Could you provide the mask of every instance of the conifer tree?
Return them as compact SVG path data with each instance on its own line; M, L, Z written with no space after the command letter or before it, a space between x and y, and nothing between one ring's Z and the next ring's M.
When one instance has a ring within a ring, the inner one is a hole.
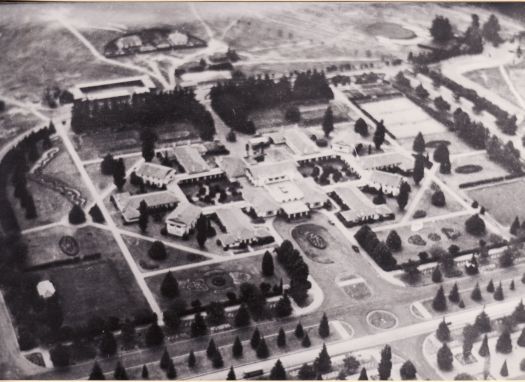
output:
M280 360L281 359L278 359L273 367L270 372L269 379L272 380L285 380L287 379L286 372Z
M269 251L266 251L263 256L262 263L262 272L263 276L268 277L270 277L274 275L274 267L273 258Z
M358 378L358 380L367 380L369 379L367 373L367 371L365 367L364 366L361 370L360 374Z
M99 351L100 349L100 354L105 357L108 357L116 354L117 350L117 343L115 338L113 334L110 330L104 330L100 344Z
M143 380L145 380L149 379L149 371L146 365L145 366L144 364L141 372L141 376Z
M439 283L443 281L443 278L442 273L439 267L440 266L436 266L433 271L431 277L433 282L435 283Z
M234 358L241 358L243 355L243 346L241 341L240 340L239 336L236 336L232 349L232 354Z
M485 357L487 357L489 354L490 356L490 350L488 344L488 337L486 333L483 338L482 343L480 347L478 352L480 356Z
M380 380L387 380L390 378L392 366L392 356L391 349L389 345L385 345L381 352L381 358L378 367L378 371Z
M241 327L248 326L250 323L250 314L245 304L241 302L241 304L235 315L234 322L234 323L236 327Z
M193 349L191 349L189 354L187 362L188 363L188 367L192 368L195 367L196 363L196 357L194 353Z
M302 338L304 335L304 330L302 324L299 322L296 327L295 332L294 332L296 337L298 338Z
M432 305L434 310L440 312L445 311L447 308L447 304L445 296L443 287L441 286L440 286L433 300Z
M425 150L425 141L423 136L421 132L418 132L413 142L413 151L417 153L423 153Z
M222 356L219 350L217 351L216 351L212 359L212 366L215 368L222 368L223 366L224 365Z
M523 347L525 347L525 328L523 328L522 331L519 336L517 342L518 346Z
M168 367L171 361L172 361L168 351L167 348L165 348L160 361L160 368L163 370L167 370Z
M261 338L257 346L256 350L256 354L258 358L264 359L269 357L269 350L265 340L264 338L265 337Z
M439 369L444 371L448 371L452 370L453 364L453 355L450 349L445 342L442 346L438 351L437 354L437 362Z
M496 343L496 352L504 354L508 354L512 352L512 343L510 333L508 330L505 330L499 337Z
M330 328L329 323L327 318L326 313L323 313L322 320L321 318L320 324L318 330L319 335L321 338L325 338L329 336L330 336Z
M520 222L517 216L516 216L510 228L510 233L513 235L517 235L520 228L521 227Z
M481 289L480 291L479 283L476 283L475 288L472 290L471 295L471 299L474 301L478 302L482 300Z
M98 362L95 361L91 372L89 376L89 380L105 380L105 377L103 372L98 363Z
M127 380L129 379L125 368L123 366L120 361L118 361L114 372L114 379L117 380Z
M495 290L494 284L492 278L487 285L486 289L488 293L493 293Z
M457 283L454 283L454 284L450 292L448 297L450 301L454 303L458 303L460 299L459 291Z
M174 365L174 362L170 359L168 366L166 370L166 375L168 379L172 380L177 378L177 372Z
M414 380L416 379L417 371L414 364L409 360L406 360L402 365L400 369L400 375L402 380Z
M171 271L167 272L162 282L161 287L161 293L164 297L171 298L177 297L179 294L179 288L178 283L173 275Z
M500 370L500 375L503 377L508 377L508 372L507 361L505 360Z
M436 331L436 337L439 341L443 342L447 342L450 341L450 330L445 320L445 318L443 318L443 319L440 323L437 330Z
M487 333L491 331L492 330L491 323L490 319L487 313L484 310L477 315L475 321L474 325L480 333Z
M207 357L210 359L212 359L212 358L216 351L217 353L217 347L212 337L209 341L206 352Z
M500 282L493 295L495 300L497 301L501 301L504 299L504 295L502 286L501 282Z
M332 366L331 361L331 359L327 351L326 345L324 343L321 351L318 356L315 360L314 363L314 367L319 374L323 374L328 372L331 371Z
M286 336L285 332L282 327L279 330L277 338L277 344L279 348L282 348L286 346Z
M253 350L257 349L258 346L261 339L261 336L259 331L257 327L256 327L253 332L250 340L250 344Z
M226 378L226 380L236 380L236 376L233 366L231 366Z
M311 346L311 342L308 333L305 333L304 337L303 338L301 343L302 347L303 347L307 348Z

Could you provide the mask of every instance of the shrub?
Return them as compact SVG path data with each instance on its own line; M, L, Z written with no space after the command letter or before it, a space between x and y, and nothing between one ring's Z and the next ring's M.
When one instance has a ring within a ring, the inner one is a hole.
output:
M485 222L478 216L480 215L475 214L466 220L465 225L465 227L466 231L472 235L477 236L481 236L485 234L486 232Z
M68 217L70 225L71 224L77 225L82 224L86 222L86 219L85 214L83 210L79 205L75 204L70 211Z
M444 194L441 190L438 190L434 192L431 198L431 204L437 207L441 207L445 206L446 202Z

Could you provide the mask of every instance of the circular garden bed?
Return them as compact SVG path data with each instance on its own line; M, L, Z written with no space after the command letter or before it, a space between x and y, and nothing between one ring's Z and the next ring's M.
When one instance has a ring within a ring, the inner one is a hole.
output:
M418 234L414 235L413 235L408 238L408 242L413 245L420 246L424 246L426 245L426 241Z
M305 236L309 243L314 247L320 249L325 249L327 246L327 244L323 237L320 235L311 231L305 232Z
M210 289L215 290L220 290L228 288L233 285L233 280L231 276L225 271L221 270L213 270L213 271L206 273L204 276L206 283Z
M440 145L443 144L447 146L448 146L452 143L450 141L446 140L431 140L425 144L425 147L430 148L436 148Z
M59 242L59 246L62 252L68 256L76 256L79 252L79 246L77 241L74 237L70 236L64 236L60 238Z
M396 23L386 22L377 22L367 26L366 31L371 34L376 36L380 36L392 39L402 39L406 40L411 39L416 37L416 34L412 31L403 27L403 26Z
M398 320L396 316L392 313L387 311L381 310L376 310L371 312L367 316L367 321L369 325L376 328L385 330L394 328L398 324Z
M476 173L482 171L483 167L479 165L469 164L467 165L465 165L457 167L455 170L456 173L465 174L469 174Z

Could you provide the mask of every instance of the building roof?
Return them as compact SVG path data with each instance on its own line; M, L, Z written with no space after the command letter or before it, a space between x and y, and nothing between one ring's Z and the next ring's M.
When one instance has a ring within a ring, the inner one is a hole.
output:
M217 159L217 163L220 168L226 173L229 178L235 178L243 176L245 173L246 167L246 163L241 158L229 156L225 156Z
M251 174L255 178L266 178L274 176L288 175L291 179L301 177L294 162L292 161L282 161L280 162L274 162L262 163L248 166L247 169Z
M135 170L136 175L143 177L152 178L160 180L165 180L167 176L172 175L170 174L175 174L176 170L170 167L165 166L157 164L145 162L140 165L138 169Z
M397 174L394 174L383 171L377 170L370 170L368 179L370 183L376 183L385 186L395 188L399 187L403 181L403 177Z
M182 203L166 217L166 220L187 225L190 226L197 220L201 213L201 208L198 207L190 203Z
M315 153L320 151L315 143L303 132L296 129L289 129L284 132L284 136L287 144L292 150L297 155L306 155Z
M256 211L265 212L274 211L279 209L279 205L268 193L264 188L244 188L243 191L243 197Z
M112 79L86 83L77 84L70 89L74 99L102 100L115 97L130 96L134 94L139 94L148 92L157 87L148 76L137 76L133 77L127 77L116 79Z
M299 200L304 198L304 194L302 189L293 181L281 181L281 182L270 184L266 186L269 193L277 202L281 203L286 202L292 200Z
M139 218L140 215L139 208L142 201L146 202L148 208L155 208L167 204L174 204L180 201L171 191L158 191L144 194L131 195L129 192L114 194L112 197L116 203L125 221L133 221Z
M300 201L293 201L286 203L282 204L282 208L286 215L293 215L293 214L309 212L309 208L308 207L304 202Z
M190 174L208 171L209 167L207 163L202 157L197 149L191 146L180 146L172 148L176 158L180 165L184 168L186 172Z
M364 196L360 190L352 186L343 186L334 188L333 192L337 194L343 204L347 206L348 210L341 211L340 214L345 220L350 221L375 214L385 216L392 213L388 207L384 205L374 205L369 199Z
M274 133L269 133L265 135L270 139L273 144L284 144L285 142L285 138L282 132L272 132Z
M306 179L301 179L296 182L297 186L302 192L304 196L303 201L308 204L314 204L318 203L323 204L329 199L323 190L314 182L313 178L304 178Z
M226 230L226 234L219 235L219 239L224 247L240 241L246 241L254 238L270 236L269 231L264 228L254 229L248 216L242 212L239 208L221 208L215 211L217 216Z
M380 168L388 166L396 166L404 170L408 170L413 168L414 160L413 158L411 159L399 153L395 152L392 152L383 154L366 156L366 157L361 164L365 170L371 169Z

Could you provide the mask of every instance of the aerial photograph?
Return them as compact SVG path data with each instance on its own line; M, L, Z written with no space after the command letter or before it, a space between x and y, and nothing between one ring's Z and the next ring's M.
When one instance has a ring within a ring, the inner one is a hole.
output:
M525 379L525 54L525 3L312 2L137 2L0 2L0 379L21 380L243 380L480 380Z

